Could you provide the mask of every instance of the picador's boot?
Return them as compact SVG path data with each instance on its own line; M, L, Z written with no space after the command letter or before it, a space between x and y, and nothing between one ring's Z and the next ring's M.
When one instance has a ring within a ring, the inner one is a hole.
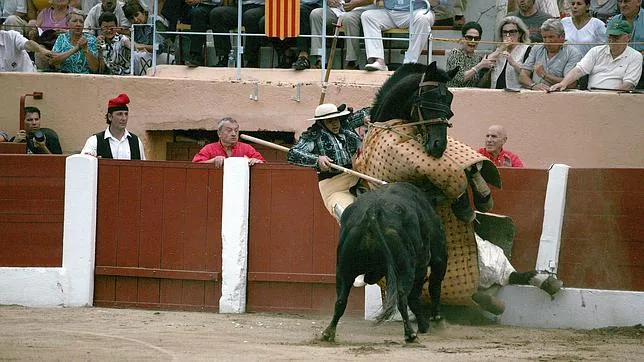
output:
M551 296L551 297L559 291L563 286L563 282L552 275L545 273L539 273L530 279L530 284L535 286L543 290Z

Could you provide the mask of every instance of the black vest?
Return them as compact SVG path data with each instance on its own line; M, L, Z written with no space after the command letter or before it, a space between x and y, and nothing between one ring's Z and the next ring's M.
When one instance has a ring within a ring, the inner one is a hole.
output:
M107 158L112 159L113 157L108 139L105 139L105 131L95 134L97 141L97 155L103 158ZM141 160L138 137L134 134L130 132L130 137L128 137L128 141L130 149L130 160Z

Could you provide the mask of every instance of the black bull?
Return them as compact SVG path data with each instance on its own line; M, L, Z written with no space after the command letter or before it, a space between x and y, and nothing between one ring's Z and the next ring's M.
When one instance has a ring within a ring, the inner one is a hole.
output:
M419 333L427 332L429 328L429 315L422 312L420 297L428 266L431 267L429 291L432 301L431 317L439 320L440 292L447 265L446 239L441 220L434 210L430 195L414 185L402 182L385 185L358 197L355 202L346 208L341 218L340 238L337 250L336 279L336 290L337 296L333 319L323 333L322 340L334 341L337 324L344 312L353 282L358 275L365 274L365 282L372 285L385 276L387 281L386 296L382 312L377 318L378 323L392 316L397 306L403 320L405 339L408 342L416 341L417 337L409 320L407 306L415 314Z

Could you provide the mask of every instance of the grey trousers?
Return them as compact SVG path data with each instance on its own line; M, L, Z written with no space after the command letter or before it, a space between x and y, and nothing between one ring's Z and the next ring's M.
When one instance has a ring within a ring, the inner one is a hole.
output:
M359 37L361 28L361 15L364 11L378 8L374 5L359 7L352 10L341 15L343 28L345 36ZM323 8L317 8L312 11L310 15L311 35L321 35L323 32L322 20L323 22ZM346 39L346 55L345 59L347 62L358 60L357 52L360 50L360 39ZM322 52L322 39L318 37L311 38L311 55L321 56ZM329 9L327 9L327 27L338 21L338 17Z

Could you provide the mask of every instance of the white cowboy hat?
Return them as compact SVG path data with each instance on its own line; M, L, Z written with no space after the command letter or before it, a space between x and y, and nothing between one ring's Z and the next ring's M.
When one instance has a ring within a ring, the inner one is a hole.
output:
M315 111L315 117L307 120L310 121L314 121L335 118L344 116L350 114L350 112L347 108L345 104L341 104L340 107L330 103L325 103L327 104L322 104L317 107Z

